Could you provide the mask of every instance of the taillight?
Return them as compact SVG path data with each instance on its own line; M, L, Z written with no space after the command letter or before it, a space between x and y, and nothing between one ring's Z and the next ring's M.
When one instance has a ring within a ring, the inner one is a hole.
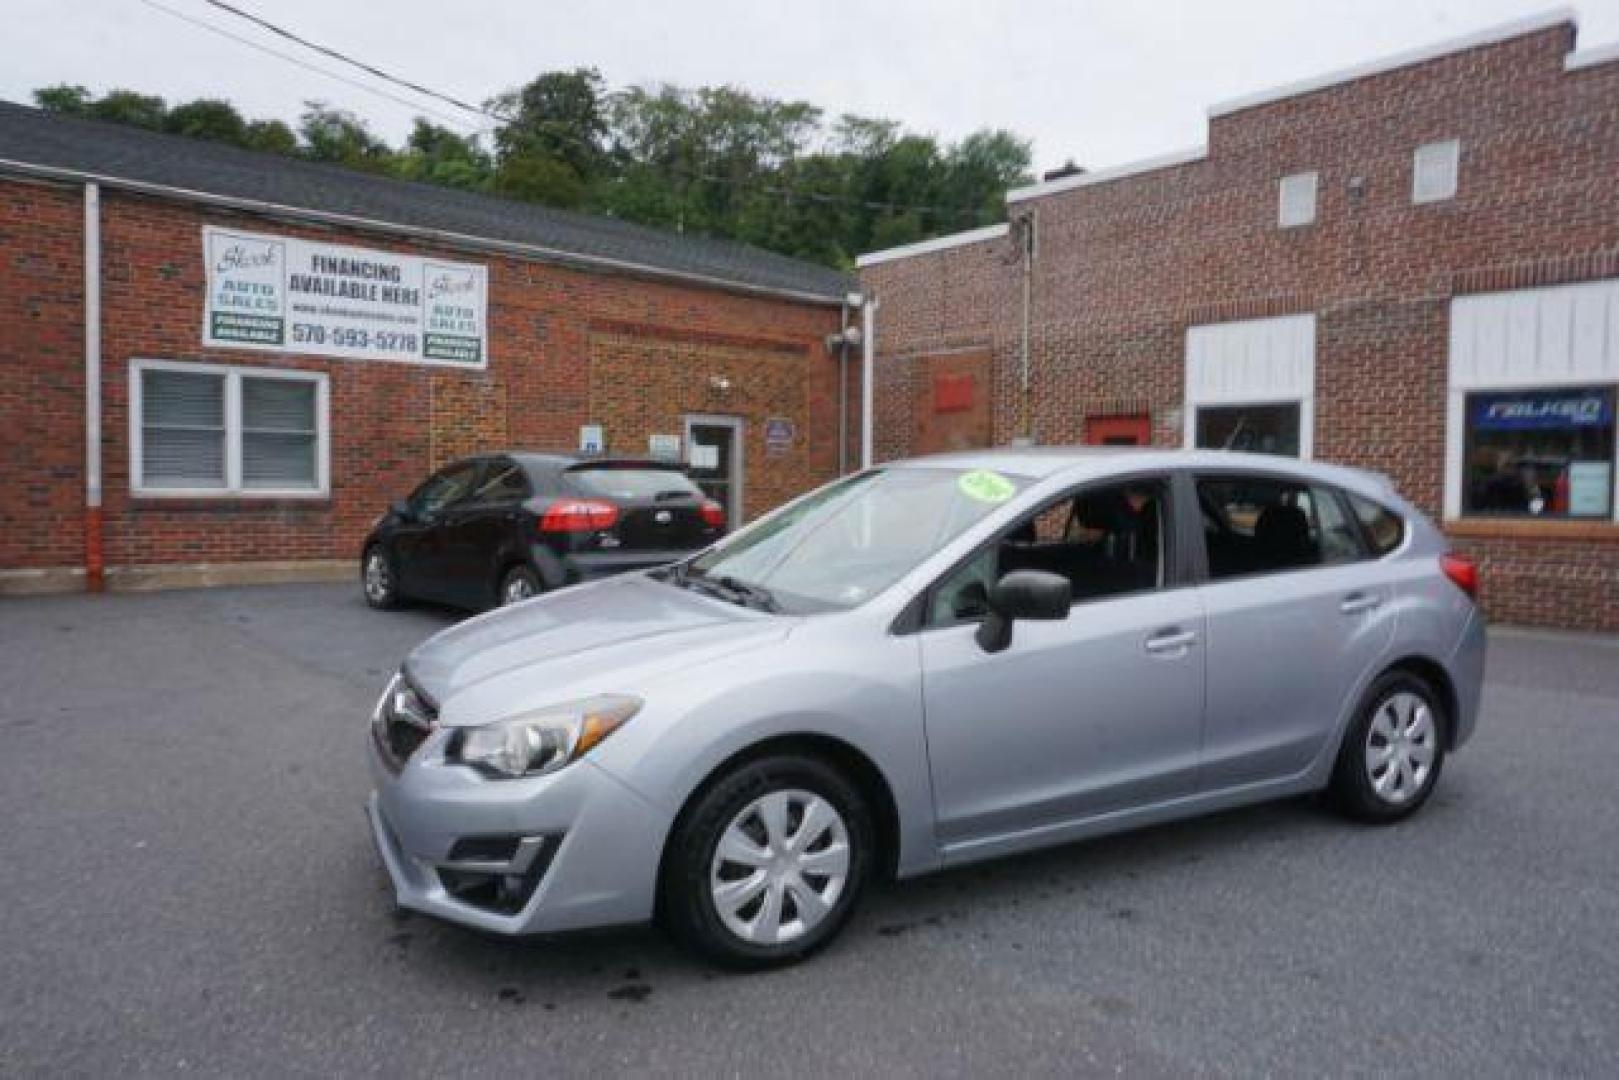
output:
M1447 553L1440 557L1440 566L1445 576L1472 599L1477 599L1479 583L1479 571L1477 563L1468 557Z
M610 528L618 521L619 509L611 503L592 500L564 500L552 504L542 515L539 527L542 532L559 533L591 532Z
M705 524L712 527L723 527L726 523L726 513L724 507L719 503L713 500L705 500L700 507L700 514Z

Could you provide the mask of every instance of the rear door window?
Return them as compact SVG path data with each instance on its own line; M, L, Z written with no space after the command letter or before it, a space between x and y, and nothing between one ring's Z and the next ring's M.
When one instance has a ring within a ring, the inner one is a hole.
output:
M495 461L472 496L472 500L481 503L505 504L518 502L527 497L529 493L528 481L522 469L511 461Z
M1362 546L1332 489L1299 481L1261 476L1233 476L1229 477L1199 477L1196 485L1201 512L1210 580L1217 580L1310 568L1353 561L1363 557Z
M567 475L575 487L584 493L609 498L633 500L646 499L701 498L701 493L695 484L682 472L677 469L600 467L570 469Z

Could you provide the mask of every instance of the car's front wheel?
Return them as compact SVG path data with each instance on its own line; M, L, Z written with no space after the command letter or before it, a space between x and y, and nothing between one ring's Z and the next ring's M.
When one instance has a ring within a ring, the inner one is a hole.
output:
M857 788L842 773L817 758L793 755L760 759L740 766L709 787L677 824L666 855L661 898L665 920L678 936L715 961L730 967L752 969L784 965L802 959L831 940L849 917L868 878L873 859L873 830L870 811Z
M1442 771L1447 718L1432 685L1407 671L1390 671L1378 679L1368 691L1362 710L1347 732L1333 775L1331 794L1342 809L1355 818L1374 823L1395 822L1413 813L1430 797Z
M400 603L396 574L392 558L381 544L374 544L366 550L362 559L361 572L362 592L368 604L374 608L384 610L398 607Z

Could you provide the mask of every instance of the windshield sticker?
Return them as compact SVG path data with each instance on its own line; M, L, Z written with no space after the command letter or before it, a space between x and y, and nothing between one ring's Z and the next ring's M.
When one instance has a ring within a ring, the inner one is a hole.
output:
M1012 497L1016 491L1014 484L1001 474L987 470L973 470L961 475L958 480L958 487L963 494L977 501L989 503L1001 503Z

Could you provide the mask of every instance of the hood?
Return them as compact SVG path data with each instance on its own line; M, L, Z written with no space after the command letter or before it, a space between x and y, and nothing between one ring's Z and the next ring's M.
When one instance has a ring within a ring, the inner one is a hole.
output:
M548 705L596 693L638 691L644 684L671 671L684 671L711 659L782 638L796 620L757 612L637 575L570 588L474 618L431 637L410 654L405 666L413 683L440 707L439 722L448 725L484 723L526 707Z

